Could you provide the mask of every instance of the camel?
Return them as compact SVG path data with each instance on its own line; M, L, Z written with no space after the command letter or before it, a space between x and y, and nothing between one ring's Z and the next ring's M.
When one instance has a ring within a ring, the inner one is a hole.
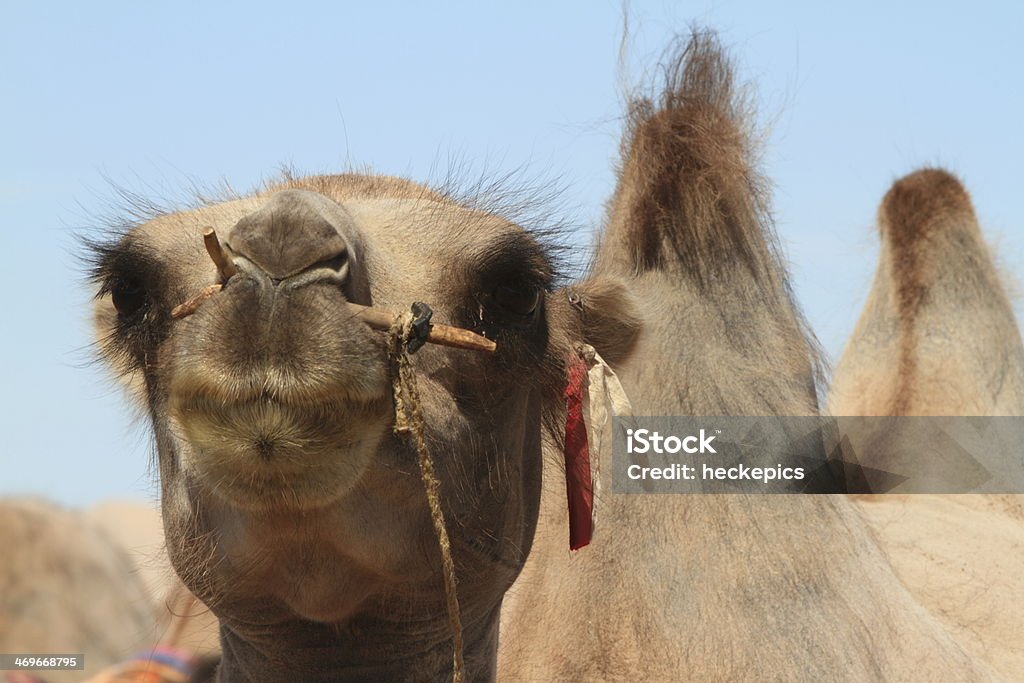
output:
M957 178L943 169L925 168L896 181L883 199L878 218L881 247L878 267L862 313L836 369L828 403L833 416L902 415L1024 416L1024 347L1002 280L980 229L968 192ZM1024 587L1018 567L1019 552L1024 546L1024 502L1019 495L894 495L858 497L859 505L905 584L972 652L1011 679L1024 669L1024 650L1018 635L1024 631ZM870 453L874 466L893 467L891 454L882 451Z
M150 644L159 613L129 554L99 524L85 516L32 497L0 499L0 547L4 548L4 561L0 563L0 653L84 653L86 671L47 671L47 679L56 683L78 681Z
M153 506L131 501L107 501L80 510L64 508L37 498L0 498L0 541L7 550L0 569L0 653L84 653L85 670L45 672L48 683L76 682L94 676L159 644L172 647L206 662L218 652L216 623L202 605L195 603L173 572L163 550L163 533L159 515Z
M622 496L603 486L594 542L573 554L568 549L562 445L567 377L584 341L619 370L639 414L816 414L819 372L816 348L792 300L767 213L764 183L750 162L746 115L734 92L730 65L713 35L698 32L668 65L665 88L656 101L635 101L609 220L587 278L560 287L550 242L479 204L403 179L362 174L285 178L244 197L154 217L96 250L96 332L106 358L148 413L158 448L163 519L170 559L184 582L219 617L222 649L219 681L438 681L464 673L465 680L893 679L983 680L992 676L905 590L848 498L831 496ZM450 617L442 559L418 466L417 440L396 432L388 339L351 312L350 303L400 313L417 300L432 306L435 321L474 331L497 342L494 354L427 346L404 358L417 377L423 440L436 465L457 583L459 618ZM187 318L175 319L170 310L201 291L215 292ZM202 248L207 227L224 237L222 257L213 263ZM451 654L458 621L464 666Z

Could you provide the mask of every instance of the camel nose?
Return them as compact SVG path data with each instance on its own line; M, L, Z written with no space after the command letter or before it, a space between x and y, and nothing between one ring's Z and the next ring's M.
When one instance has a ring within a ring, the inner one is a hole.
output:
M273 282L296 286L311 281L329 280L345 287L351 301L363 299L367 291L365 276L360 266L360 243L358 231L349 213L339 204L319 193L302 190L283 190L273 195L262 207L239 220L226 236L225 245L233 256L242 257L241 270L251 270L249 264L256 267Z

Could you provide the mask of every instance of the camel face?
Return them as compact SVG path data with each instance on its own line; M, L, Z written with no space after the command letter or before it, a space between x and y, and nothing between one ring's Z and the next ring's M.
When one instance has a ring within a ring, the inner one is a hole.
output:
M414 450L408 437L395 434L386 334L372 329L345 309L347 301L403 313L415 300L429 303L437 322L468 328L495 340L499 350L490 354L427 345L412 356L429 443L438 468L457 557L474 571L461 584L469 594L478 586L499 597L521 568L532 536L540 490L541 426L544 398L562 390L555 377L561 364L556 305L549 301L553 273L545 246L514 224L395 181L335 176L295 181L256 196L153 219L100 250L96 272L101 294L95 315L106 358L134 381L151 416L158 446L165 525L172 560L188 586L225 618L258 623L296 618L334 622L353 614L372 596L382 593L407 602L436 589L439 562ZM171 309L218 279L217 269L203 251L202 233L209 226L218 231L237 271L220 291L186 319L172 319Z
M388 424L389 397L386 368L381 356L380 336L346 311L345 300L370 304L361 231L343 207L317 192L286 190L271 195L257 210L245 215L227 231L225 242L238 271L215 301L194 320L182 322L195 333L174 335L168 349L167 399L174 445L183 469L232 506L258 511L285 506L303 509L326 505L355 488L380 445Z

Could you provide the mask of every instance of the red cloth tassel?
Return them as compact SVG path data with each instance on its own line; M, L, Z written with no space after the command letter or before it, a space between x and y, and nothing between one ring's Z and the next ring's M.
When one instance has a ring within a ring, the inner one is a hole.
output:
M572 551L590 544L593 534L593 487L587 431L583 411L583 393L586 389L588 369L584 359L574 356L568 368L568 379L565 391L567 407L565 438L565 460L566 484L569 519L569 544Z

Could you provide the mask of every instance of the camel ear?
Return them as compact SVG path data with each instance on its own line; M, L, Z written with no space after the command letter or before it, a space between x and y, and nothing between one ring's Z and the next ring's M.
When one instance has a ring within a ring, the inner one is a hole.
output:
M612 365L619 365L629 357L633 350L643 326L639 305L621 280L605 276L594 276L558 291L555 296L567 304L580 326L582 341L592 346Z

